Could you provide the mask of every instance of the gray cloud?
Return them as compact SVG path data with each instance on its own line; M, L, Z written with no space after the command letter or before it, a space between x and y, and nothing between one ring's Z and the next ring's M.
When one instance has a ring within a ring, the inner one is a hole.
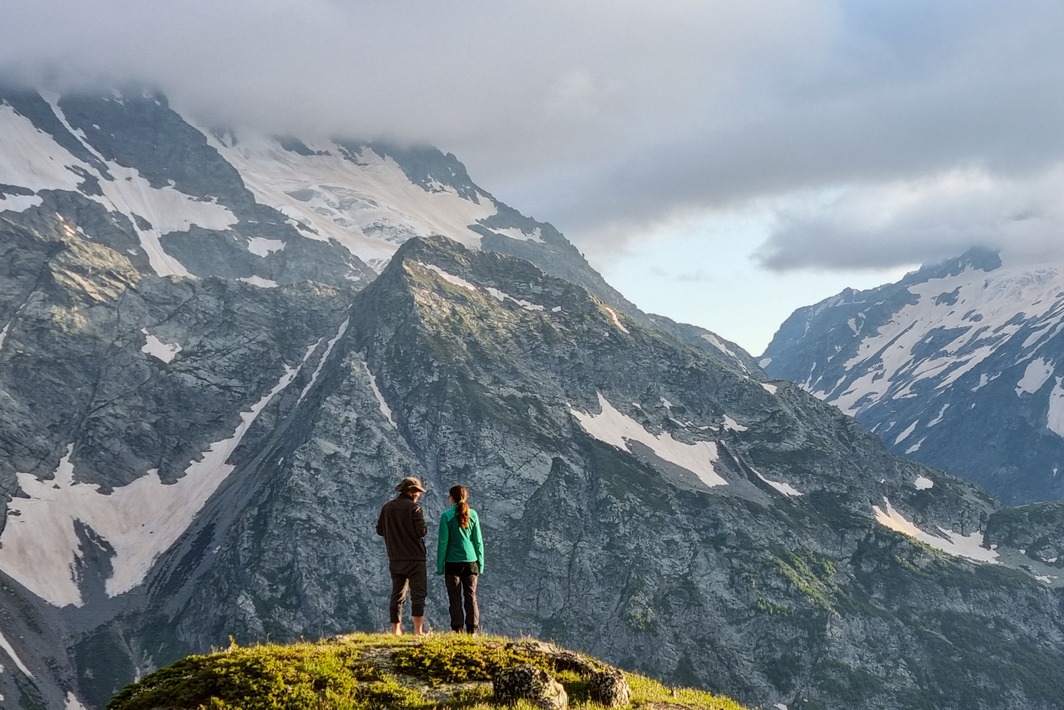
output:
M755 3L680 1L649 3L619 1L492 3L477 1L390 3L268 0L72 3L66 0L0 1L0 72L37 82L79 87L132 80L159 85L176 104L210 120L301 133L337 133L432 143L459 156L482 186L526 213L555 223L590 254L613 252L667 222L756 204L777 210L777 226L759 256L768 268L880 266L951 255L976 240L995 245L1019 240L1032 250L1059 237L1062 217L1046 195L1048 177L1064 162L1064 5L1050 0L864 3L859 1L802 0ZM950 194L948 211L898 186L938 185L965 170L982 176L994 197L973 188ZM1008 215L1033 214L1022 230ZM890 217L871 220L876 199Z
M973 245L997 248L1014 259L1031 259L1064 253L1061 228L1064 223L1064 209L1059 196L1064 193L1064 165L1037 174L1010 179L996 177L984 170L957 171L926 179L850 189L819 205L814 201L778 208L775 228L756 256L762 265L773 270L812 268L863 269L894 267L933 262L957 255Z

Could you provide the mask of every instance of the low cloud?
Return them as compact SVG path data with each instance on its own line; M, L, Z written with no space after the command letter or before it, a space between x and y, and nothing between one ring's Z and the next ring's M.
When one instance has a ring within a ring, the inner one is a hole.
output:
M795 204L777 209L777 223L756 257L765 268L778 271L814 268L845 269L883 269L938 261L958 255L974 245L996 249L1016 260L1064 254L1064 242L1061 238L1064 212L1060 197L1064 192L1064 163L1036 175L1007 180L979 170L955 171L933 178L868 187L849 188L831 195L795 200Z
M445 3L348 3L337 0L262 0L77 3L68 0L0 1L0 75L63 88L100 86L131 81L160 86L175 105L207 120L301 134L337 134L433 144L458 155L481 185L524 213L553 222L588 253L616 253L671 222L770 205L777 223L758 258L769 269L882 265L951 255L973 243L1019 243L1032 250L1057 238L1064 223L1046 191L1064 160L1064 46L1056 32L1064 23L1064 5L1051 0L947 0L937 3L868 3L857 0L789 0L752 4L675 0L651 4L613 0L499 4L467 0ZM940 185L962 174L978 175L988 186L946 195Z

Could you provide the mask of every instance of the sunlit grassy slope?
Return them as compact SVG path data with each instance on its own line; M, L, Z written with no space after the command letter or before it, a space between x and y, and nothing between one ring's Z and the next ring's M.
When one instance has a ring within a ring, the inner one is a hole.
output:
M603 706L591 701L587 679L573 669L560 669L556 659L561 649L534 641L443 633L424 637L354 634L311 643L230 648L210 654L187 657L126 687L107 705L108 710L145 710L167 708L222 710L350 710L400 708L459 708L485 710L494 707L491 678L495 671L525 663L540 667L565 686L572 707L594 710ZM730 699L698 690L670 688L638 674L625 673L632 690L632 708L665 709L742 710L742 706ZM610 667L594 659L576 654L587 666L606 670Z

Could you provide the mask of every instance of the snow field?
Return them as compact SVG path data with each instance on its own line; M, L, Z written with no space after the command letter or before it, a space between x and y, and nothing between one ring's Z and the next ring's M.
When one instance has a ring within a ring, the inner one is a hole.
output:
M110 180L101 175L93 166L81 161L9 106L0 104L0 135L4 135L4 150L0 152L0 183L16 185L39 192L48 189L76 191L83 179L75 169L97 177L104 196L92 195L87 196L108 209L131 217L137 215L152 225L144 230L134 220L134 226L153 270L161 276L189 275L183 265L163 250L160 239L163 234L175 231L186 231L194 224L206 229L226 229L239 222L232 212L221 205L195 199L171 187L153 188L137 171L106 160L85 140L82 133L71 128L54 99L51 104L55 115L87 149L103 162L114 179ZM33 205L32 200L12 200L11 205L27 209ZM9 202L6 197L0 207Z
M304 225L314 231L300 230L306 237L325 241L334 238L352 253L378 270L382 269L405 238L441 234L474 248L480 248L481 236L467 227L497 213L496 206L485 197L480 205L460 196L452 189L437 184L436 191L429 191L413 183L394 160L364 148L354 161L344 158L340 147L331 142L309 146L317 154L303 155L285 149L270 137L242 134L239 141L225 141L204 130L209 143L238 171L257 201L280 210L296 224ZM403 236L390 241L373 235L390 231ZM510 236L509 230L495 230Z
M893 508L888 500L884 497L884 507L873 506L875 521L883 526L921 541L936 549L951 555L963 557L980 563L996 563L998 556L996 552L982 547L983 539L982 533L976 532L965 536L943 528L938 529L940 534L931 534L922 530Z
M1060 332L1064 322L1054 323L1054 311L1061 305L1058 295L1064 288L1064 269L1048 266L1034 272L1024 265L1011 267L1005 264L990 272L967 270L959 274L914 285L908 288L918 301L905 306L886 324L860 342L857 354L844 364L844 371L865 371L863 375L839 393L837 383L830 392L818 386L810 387L814 394L833 403L848 414L854 415L886 397L901 399L913 396L915 384L929 379L934 381L936 389L947 388L994 353L1001 345L1044 317L1047 323L1024 337L1023 348L1029 350ZM1016 387L1017 395L1036 392L1052 373L1052 363L1039 359L1030 363ZM950 342L937 343L934 351L920 359L912 354L925 344L930 334L957 331ZM1024 315L1021 323L1015 317L1018 312Z
M180 479L170 485L163 484L155 469L125 486L112 489L109 495L101 493L99 485L75 482L71 444L62 458L52 480L40 480L32 474L18 473L17 477L22 496L15 496L9 504L7 523L0 540L0 568L33 593L56 607L83 604L77 572L83 553L77 531L79 524L108 545L112 553L112 574L105 584L106 593L113 597L130 590L142 582L153 562L181 536L205 503L234 469L227 461L266 404L292 382L300 367L287 367L277 384L247 411L240 413L240 422L231 437L210 444L199 460L191 462Z
M598 440L622 450L630 452L629 442L638 442L648 447L660 458L682 467L695 475L708 487L726 485L727 481L718 473L714 465L719 457L716 443L707 441L689 444L675 440L668 432L653 434L644 429L639 423L618 411L599 392L598 397L601 413L596 415L579 411L570 407L570 412L589 435Z

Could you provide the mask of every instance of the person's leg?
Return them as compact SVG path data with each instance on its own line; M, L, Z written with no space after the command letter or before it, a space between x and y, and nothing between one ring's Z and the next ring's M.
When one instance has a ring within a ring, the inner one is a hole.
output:
M414 563L409 577L411 593L411 608L413 619L414 633L421 636L424 632L424 618L425 602L427 595L427 570L425 560Z
M464 599L465 615L465 627L467 632L471 634L475 634L479 626L479 609L477 595L477 586L479 574L472 571L476 568L475 563L468 566L470 567L461 578Z
M408 577L394 566L392 566L391 576L392 584L391 594L389 600L389 612L391 627L391 633L398 635L402 634L401 627L401 618L402 608L407 596L407 592L409 584Z
M462 591L462 582L460 574L460 563L445 563L445 585L448 593L450 624L451 630L455 632L461 631L464 623L463 614Z

